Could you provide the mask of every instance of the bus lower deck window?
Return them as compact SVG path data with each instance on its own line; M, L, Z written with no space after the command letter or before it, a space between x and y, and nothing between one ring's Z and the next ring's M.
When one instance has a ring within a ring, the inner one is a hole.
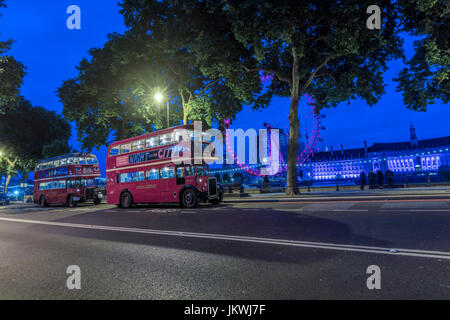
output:
M124 173L120 175L120 182L123 183L127 183L132 181L131 173Z
M175 177L174 168L164 168L162 169L161 170L161 179L166 179L173 178Z
M185 172L187 177L188 176L194 176L195 174L192 166L190 165L186 165Z
M146 173L146 180L158 180L159 178L159 170L157 169L153 169L151 170L147 170Z

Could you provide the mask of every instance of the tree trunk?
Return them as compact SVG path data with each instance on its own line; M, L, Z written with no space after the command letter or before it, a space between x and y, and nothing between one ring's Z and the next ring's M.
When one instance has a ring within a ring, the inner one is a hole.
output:
M182 91L180 91L180 95L182 100L183 116L183 124L185 125L189 124L188 113L188 104L187 104L185 96Z
M183 121L184 125L185 125L189 124L188 113L187 106L184 106L183 104Z
M4 193L7 194L8 187L11 179L12 177L13 176L9 175L7 177L6 183L5 181Z
M298 73L299 61L294 49L293 52L293 65L291 89L291 101L289 117L289 123L290 127L288 149L288 164L286 181L287 179L286 195L291 196L299 194L297 175L297 152L299 136L299 122L298 111L300 96L299 88L300 82Z
M22 173L21 182L24 183L28 178L28 172L27 170L23 170Z

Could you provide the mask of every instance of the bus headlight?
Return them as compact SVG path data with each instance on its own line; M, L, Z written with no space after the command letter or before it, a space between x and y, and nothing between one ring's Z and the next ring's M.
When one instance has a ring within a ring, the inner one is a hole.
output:
M102 193L98 193L97 196L100 200L101 199L103 198L103 194Z
M206 191L206 187L203 187L202 190L205 191Z

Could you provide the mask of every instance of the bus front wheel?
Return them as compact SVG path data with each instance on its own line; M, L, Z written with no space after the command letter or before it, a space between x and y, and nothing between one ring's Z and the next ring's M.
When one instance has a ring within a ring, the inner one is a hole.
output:
M68 207L72 208L77 206L77 202L73 200L75 199L74 198L73 195L70 195L67 200L67 203Z
M120 204L122 208L130 208L132 204L132 198L130 193L128 192L124 192L121 197Z
M185 191L182 196L182 206L186 208L197 208L199 205L199 199L195 192L193 190L189 189Z
M99 205L101 203L101 199L97 197L96 199L95 197L94 204L95 205Z

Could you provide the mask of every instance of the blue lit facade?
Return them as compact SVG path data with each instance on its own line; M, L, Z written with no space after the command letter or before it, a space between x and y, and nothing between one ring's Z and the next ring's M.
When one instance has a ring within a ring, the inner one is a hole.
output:
M328 151L313 153L304 164L298 164L299 182L312 182L316 185L334 184L338 179L341 184L358 184L360 180L360 175L363 171L368 175L372 170L375 174L380 169L384 174L388 168L394 173L394 181L402 183L406 181L413 182L423 182L429 179L433 182L441 181L439 174L441 168L450 168L450 136L424 140L418 140L413 126L411 124L410 133L410 141L390 143L375 143L370 147L364 141L364 147L353 149L344 149L342 144L340 150L335 150L331 147ZM243 175L245 183L259 183L263 178L248 173L237 166L227 166L214 172L221 176L226 173L231 178L238 172ZM283 135L279 135L283 138L280 144L281 158L287 159L287 140ZM271 181L285 182L285 170L276 177L272 177ZM279 165L285 168L286 162Z
M341 150L315 153L304 165L299 165L304 177L309 177L314 181L320 182L333 181L337 179L344 180L350 180L359 179L362 171L367 174L372 171L376 172L380 170L384 173L388 169L394 173L394 177L399 177L412 176L419 180L424 177L432 176L434 180L438 179L438 175L440 167L450 165L450 137L446 137L424 140L418 140L416 136L414 126L410 127L410 141L406 142L388 143L375 143L368 147L366 142L364 148L354 149L345 149L341 146Z

